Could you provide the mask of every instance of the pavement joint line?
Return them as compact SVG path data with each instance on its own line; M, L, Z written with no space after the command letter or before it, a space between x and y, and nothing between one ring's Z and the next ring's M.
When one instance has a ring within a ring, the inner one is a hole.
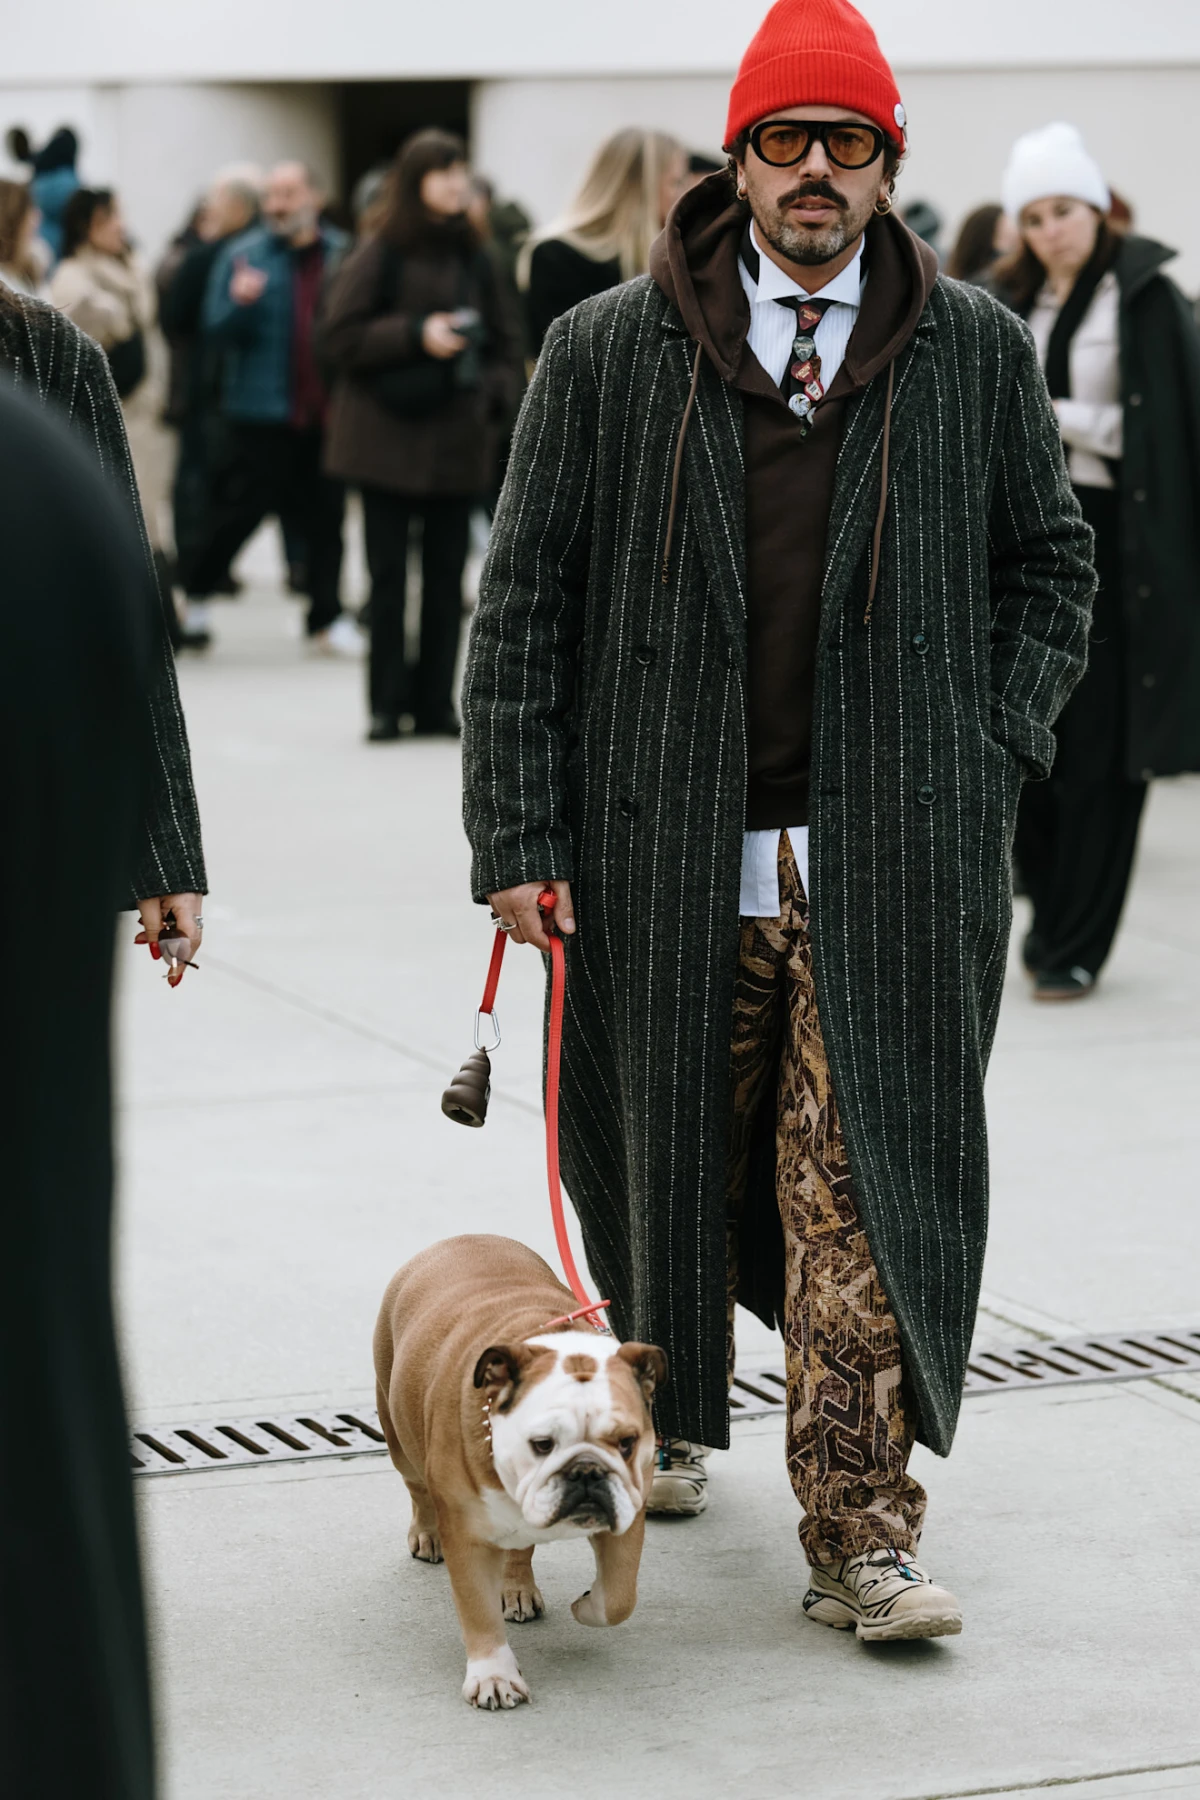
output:
M1122 1779L1143 1775L1200 1769L1200 1758L1187 1761L1154 1764L1071 1776L1049 1777L1031 1781L1018 1781L999 1786L978 1787L967 1790L941 1790L908 1797L908 1800L980 1800L987 1796L1000 1796Z
M349 1099L361 1096L393 1094L396 1090L392 1084L383 1082L367 1083L351 1086L327 1088L301 1088L263 1093L223 1094L185 1098L132 1097L119 1103L117 1110L122 1112L177 1111L182 1108L262 1105Z
M1076 1329L1071 1325L1064 1325L1058 1332L1035 1327L1001 1312L995 1307L980 1301L977 1307L977 1312L1017 1330L1021 1330L1042 1341L1050 1342L1061 1336L1063 1331Z
M414 1049L379 1029L263 978L206 952L206 960L209 966L306 1014L382 1046L424 1067L438 1072L445 1080L453 1073L441 1059ZM542 1108L513 1094L493 1088L492 1102L514 1107L542 1120Z

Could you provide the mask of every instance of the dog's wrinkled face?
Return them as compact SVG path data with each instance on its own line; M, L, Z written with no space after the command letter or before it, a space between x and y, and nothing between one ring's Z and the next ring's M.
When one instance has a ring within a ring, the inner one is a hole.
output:
M654 1441L650 1410L651 1395L666 1379L666 1357L656 1346L616 1341L584 1329L542 1334L519 1344L493 1346L480 1355L474 1383L491 1397L492 1458L497 1475L529 1526L541 1531L560 1524L588 1534L606 1530L618 1536L628 1529L645 1503L652 1477Z

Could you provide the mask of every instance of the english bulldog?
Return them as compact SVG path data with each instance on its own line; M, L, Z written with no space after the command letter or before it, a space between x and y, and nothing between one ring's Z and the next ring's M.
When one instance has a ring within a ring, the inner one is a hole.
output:
M666 1378L666 1356L654 1345L618 1342L580 1322L563 1322L579 1305L538 1254L499 1235L466 1235L439 1242L400 1268L385 1292L374 1339L378 1413L393 1461L413 1500L408 1545L413 1558L447 1565L467 1655L463 1699L488 1710L512 1708L531 1697L505 1633L505 1620L525 1622L546 1610L531 1567L535 1546L565 1538L589 1538L597 1576L571 1608L580 1624L617 1625L632 1614L655 1451L650 1398Z

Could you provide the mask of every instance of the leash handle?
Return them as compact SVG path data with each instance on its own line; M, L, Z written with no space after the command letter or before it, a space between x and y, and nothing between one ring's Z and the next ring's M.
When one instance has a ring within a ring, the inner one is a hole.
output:
M498 1017L495 1012L495 1001L508 935L502 930L497 928L483 996L476 1017L474 1039L476 1050L484 1049L480 1037L480 1026L482 1018L489 1017L495 1039L487 1049L492 1052L499 1046L501 1039Z

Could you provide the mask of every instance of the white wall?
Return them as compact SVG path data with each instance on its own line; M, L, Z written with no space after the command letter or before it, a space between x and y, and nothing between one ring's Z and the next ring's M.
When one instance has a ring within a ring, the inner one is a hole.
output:
M902 85L913 126L911 153L902 176L901 191L909 197L929 197L954 222L983 199L999 199L999 181L1012 141L1019 133L1058 118L1077 124L1110 181L1135 209L1137 229L1182 251L1170 273L1191 295L1200 292L1200 205L1197 200L1195 131L1200 112L1200 66L1178 68L1051 71L976 71L967 75L928 73L906 75Z
M910 154L900 181L901 198L929 198L952 228L973 205L999 197L1000 178L1012 140L1022 131L1059 117L1078 124L1111 181L1135 207L1139 229L1183 251L1172 272L1190 293L1200 291L1200 208L1196 196L1195 122L1200 116L1200 58L1195 66L1151 69L909 71L899 77L910 120ZM576 186L594 146L611 131L625 125L655 126L675 133L691 148L719 154L730 77L489 81L478 84L474 94L473 146L477 164L543 223L558 211Z
M92 82L522 76L527 74L720 73L734 66L767 8L766 0L462 0L440 5L415 0L206 0L54 0L54 5L9 4L4 25L4 79L11 82ZM865 0L886 52L897 64L913 68L976 66L1200 61L1200 5L1187 0L1084 0Z
M134 235L149 254L155 257L179 226L219 165L250 160L266 165L290 156L308 160L320 175L336 185L339 180L337 126L332 89L318 84L152 84L82 88L0 88L0 137L13 124L26 124L36 145L61 123L75 126L82 139L81 173L88 182L117 188ZM8 164L3 173L26 173Z

